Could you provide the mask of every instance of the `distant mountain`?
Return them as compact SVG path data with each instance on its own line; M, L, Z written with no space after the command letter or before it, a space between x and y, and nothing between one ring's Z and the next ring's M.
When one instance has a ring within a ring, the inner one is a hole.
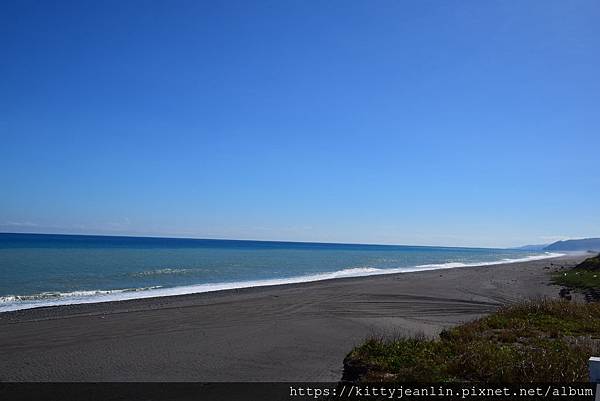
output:
M585 239L580 239L570 240L558 241L547 246L542 250L553 251L588 251L586 250L600 251L600 238L587 238Z
M537 245L527 245L519 247L513 248L517 250L530 251L540 251L545 249L548 245L549 244L539 244Z

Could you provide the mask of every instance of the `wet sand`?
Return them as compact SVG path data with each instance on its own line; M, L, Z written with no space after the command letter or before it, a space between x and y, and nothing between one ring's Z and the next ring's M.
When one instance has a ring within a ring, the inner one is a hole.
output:
M580 254L551 259L517 263L332 280L317 282L118 302L42 308L0 314L0 381L336 381L341 378L343 357L358 343L368 336L395 333L436 335L442 329L492 312L501 305L532 297L558 297L559 287L549 284L549 271L578 263L586 257Z

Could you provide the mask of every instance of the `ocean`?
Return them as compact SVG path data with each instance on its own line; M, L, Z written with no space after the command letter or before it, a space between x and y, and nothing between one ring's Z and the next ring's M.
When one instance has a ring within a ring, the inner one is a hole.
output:
M486 264L490 265L559 256L551 253L504 249L313 243L165 238L0 233L0 312L44 306L99 302L205 292L219 290L314 281L327 279L439 269Z

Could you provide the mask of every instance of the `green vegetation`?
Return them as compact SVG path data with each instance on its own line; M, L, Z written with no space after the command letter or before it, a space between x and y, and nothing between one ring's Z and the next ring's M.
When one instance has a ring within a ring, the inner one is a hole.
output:
M363 381L434 382L442 381L519 382L582 382L588 380L587 361L590 356L597 355L600 350L600 304L571 302L560 300L538 300L503 308L491 315L442 332L439 340L423 338L372 338L353 350L345 360L346 369L358 373L354 379Z
M574 289L587 290L600 288L600 271L589 270L576 268L566 271L560 271L553 274L552 282L555 284L560 285Z
M600 282L600 255L587 259L578 265L571 269L558 271L552 274L552 283L566 287L567 290L576 290L585 294L589 300L599 300Z
M592 270L600 270L600 254L597 255L597 256L589 258L584 261L577 266L577 268L581 269Z

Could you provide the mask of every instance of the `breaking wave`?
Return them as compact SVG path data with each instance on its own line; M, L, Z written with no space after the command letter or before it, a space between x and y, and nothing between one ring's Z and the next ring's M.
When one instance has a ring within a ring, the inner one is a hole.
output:
M0 312L51 306L105 302L191 294L255 287L311 282L339 278L358 277L378 275L474 266L487 266L510 263L524 262L558 257L564 255L559 253L545 253L545 254L513 259L505 259L487 262L470 263L452 262L437 264L428 264L411 267L393 268L384 269L369 267L350 268L337 271L292 277L233 282L199 284L173 287L163 287L159 286L106 290L75 291L71 292L46 292L30 295L9 295L0 297ZM161 269L148 272L150 274L179 274L192 269Z

